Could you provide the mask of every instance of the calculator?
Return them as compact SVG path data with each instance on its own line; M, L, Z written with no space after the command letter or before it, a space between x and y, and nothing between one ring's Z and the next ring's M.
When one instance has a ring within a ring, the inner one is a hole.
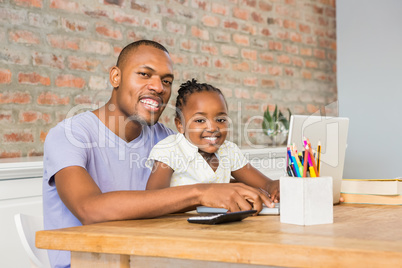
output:
M248 210L244 211L234 212L218 214L206 216L196 216L188 218L187 220L189 223L208 224L218 224L243 220L243 219L256 213L258 211L256 210Z

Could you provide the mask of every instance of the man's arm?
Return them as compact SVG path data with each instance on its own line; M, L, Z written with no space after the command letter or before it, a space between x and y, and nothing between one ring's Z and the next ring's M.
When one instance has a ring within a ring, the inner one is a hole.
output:
M262 208L262 203L268 205L272 202L266 196L254 188L240 183L234 184L201 184L173 187L158 190L138 191L119 191L102 193L89 174L84 168L76 166L71 166L63 169L55 174L55 182L57 190L61 199L70 211L80 220L82 224L88 224L106 221L145 218L151 218L174 212L180 211L186 208L201 205L213 207L225 208L232 212L252 209L251 202L258 213Z

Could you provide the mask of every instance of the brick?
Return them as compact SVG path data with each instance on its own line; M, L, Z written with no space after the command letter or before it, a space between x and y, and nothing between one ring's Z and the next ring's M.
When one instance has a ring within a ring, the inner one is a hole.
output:
M27 104L31 102L31 96L29 93L19 92L7 92L1 93L0 91L0 104L7 104L11 103L18 104Z
M128 14L115 10L114 9L113 17L114 21L120 24L127 24L135 26L140 26L140 21L138 17L132 14Z
M11 151L1 151L0 154L0 158L15 158L20 157L22 156L22 152L20 150L18 151L15 150Z
M222 58L218 59L214 59L213 62L213 66L217 68L224 69L229 69L231 65L229 61L224 59L220 59Z
M172 22L173 21L168 21L166 24L166 30L169 32L177 34L183 35L187 32L186 31L187 26L185 24Z
M268 71L270 75L274 76L278 76L282 75L282 68L278 66L270 66L269 68L268 66Z
M222 4L221 4L214 2L213 1L211 8L212 13L220 14L221 15L226 15L230 12L228 12L228 7Z
M67 0L50 0L50 8L59 9L60 9L71 12L77 12L79 11L79 7L78 3L69 1Z
M192 36L196 37L202 40L209 40L209 32L207 30L203 30L195 26L192 26L191 28L191 32Z
M92 98L90 96L86 95L78 95L74 97L74 104L91 104L92 102Z
M70 99L68 96L64 97L63 97L51 92L42 92L38 97L37 99L37 103L41 105L68 105L70 101Z
M54 54L34 52L32 56L33 58L33 65L36 66L44 66L61 69L64 69L64 59L62 56L58 56Z
M251 15L252 20L255 22L260 23L264 23L265 21L261 14L256 12L252 12Z
M6 143L26 142L34 142L34 139L33 134L28 131L13 131L15 132L10 132L3 134L3 141Z
M254 8L256 7L256 0L241 0L241 5L243 5Z
M247 23L242 25L241 24L240 29L241 31L247 33L251 35L256 35L257 33L257 27L254 25Z
M203 25L210 27L218 27L220 23L220 19L217 17L208 15L204 15L202 18L202 21Z
M268 61L272 62L274 59L274 55L272 53L268 52L264 52L259 54L260 59L265 60L263 61Z
M42 0L13 0L14 3L19 6L28 7L33 7L42 8L43 5Z
M219 32L214 31L214 33L212 33L214 36L214 41L216 42L229 43L231 41L231 37L230 33L226 32L222 32L218 31Z
M286 76L294 76L295 74L295 73L294 69L290 68L284 68L284 72Z
M4 69L0 69L0 84L10 84L11 82L12 74L10 70Z
M41 119L46 123L50 123L52 122L52 118L50 114L46 113L42 113Z
M69 36L49 35L48 34L47 39L48 41L52 47L63 49L78 50L79 50L80 47L79 42L80 44L80 39L74 38L69 37Z
M292 85L290 81L288 80L279 80L278 83L279 88L285 90L287 90L292 89Z
M197 46L198 48L197 42L190 40L183 40L180 44L180 48L187 51L196 52L197 50Z
M227 74L225 77L225 81L228 83L238 85L242 84L241 83L241 79L240 81L239 77Z
M238 30L239 26L237 22L235 21L233 21L225 20L223 23L224 28L229 29L231 29Z
M277 38L280 39L287 40L285 39L290 39L290 35L289 32L285 31L282 31L278 30L276 34Z
M82 43L82 49L84 52L91 53L99 54L103 55L107 55L111 53L112 49L111 45L109 42L97 41L88 40L84 40Z
M311 56L312 54L312 49L310 48L300 48L300 55L307 56Z
M193 0L192 3L192 7L198 9L206 11L209 11L211 9L211 5L208 1L202 0Z
M222 45L221 47L221 51L222 55L226 56L233 57L237 58L238 57L239 49L237 47L225 45Z
M158 19L144 18L142 21L142 25L147 28L149 29L156 30L161 30L162 28L162 24L160 20Z
M147 4L134 0L132 2L131 0L131 5L130 7L131 9L139 11L143 13L148 13L150 12L150 8Z
M38 153L35 149L31 149L33 150L28 151L27 155L28 157L43 156L43 151L39 152Z
M246 89L236 89L235 92L235 97L239 99L250 99L250 94L248 90Z
M176 54L170 53L170 56L174 64L178 64L187 65L188 63L188 57L182 54Z
M10 31L9 34L9 40L12 42L26 44L38 44L40 43L40 39L38 35L33 33L33 32L25 30L16 30L14 31Z
M253 99L258 100L267 100L268 98L268 94L265 93L260 91L258 91L253 94Z
M243 84L246 86L251 86L256 87L258 84L258 78L254 77L247 77L243 79Z
M249 37L244 35L238 34L234 33L236 34L233 34L233 41L237 44L245 46L249 46L250 43L249 38Z
M41 117L41 113L36 111L21 111L19 115L19 122L24 123L34 123L38 121Z
M87 30L88 26L88 22L75 20L71 20L67 18L61 18L61 24L64 29L70 32L84 32Z
M312 114L318 111L319 109L319 107L315 105L311 104L307 104L306 107L307 112L311 114Z
M68 68L72 70L77 70L92 71L92 72L96 70L96 69L100 63L98 60L91 59L89 58L85 58L74 56L69 56L67 59L68 64Z
M192 60L193 66L202 67L210 67L210 59L209 57L197 56L192 56Z
M317 58L321 59L325 59L326 57L326 55L325 50L321 49L314 49L314 56Z
M311 32L311 27L308 25L303 24L299 24L299 28L300 32L308 34L312 33Z
M175 38L171 37L160 36L156 36L152 39L155 41L161 44L166 47L176 47L176 45Z
M271 41L270 40L268 44L269 50L276 50L281 51L283 50L283 46L281 42Z
M264 36L268 36L272 35L271 31L267 28L261 28L260 33L260 34Z
M302 42L302 38L301 34L297 33L291 33L290 36L290 40L294 42L300 42L298 43Z
M123 0L104 0L104 2L103 0L104 4L116 5L121 7L123 3Z
M255 61L257 58L257 51L255 50L246 49L242 49L241 52L242 58L251 60Z
M277 62L279 63L286 64L290 64L291 62L291 60L289 56L287 55L279 55L277 58Z
M221 79L221 74L219 73L214 72L212 73L205 73L204 78L207 83L210 83L215 84L221 81L222 77Z
M109 38L117 40L122 40L122 34L120 30L119 29L115 29L103 23L96 23L95 30L99 35Z
M233 16L236 18L244 20L248 20L249 18L249 14L248 10L242 9L244 8L234 7L233 10Z
M259 3L259 9L263 11L272 11L273 9L273 5L269 2L264 0L260 0Z
M216 46L212 44L202 44L201 47L201 52L206 53L213 55L217 55L218 54L218 50L217 46Z
M281 16L287 17L289 14L289 9L287 7L283 6L277 5L275 9L275 13Z
M103 10L91 5L84 5L81 12L87 16L92 17L90 18L101 19L110 18L109 13L111 13L111 10Z
M46 86L50 86L51 82L49 77L47 76L42 76L39 74L35 72L31 72L33 73L19 73L18 76L18 82L21 84L42 85Z
M255 63L252 69L252 72L257 73L263 74L267 74L268 73L266 65L261 64L257 63Z
M85 85L85 81L83 78L74 76L74 75L67 74L65 75L60 75L56 77L55 84L58 87L62 87L77 88L82 89Z
M296 45L286 45L285 48L285 50L289 53L295 54L299 54L299 47Z
M302 75L304 79L312 79L312 73L308 71L302 71Z
M306 60L305 62L305 66L309 68L316 68L318 67L318 63L316 61Z
M39 137L41 142L44 143L47 135L49 133L41 130L40 132L40 136Z
M108 84L106 79L104 77L98 76L91 76L89 79L88 85L90 89L97 90L99 90L106 89Z
M12 112L10 111L1 111L0 109L0 123L13 123L14 120L13 119Z
M294 66L302 67L304 66L304 62L302 58L298 57L293 57L292 60Z
M246 62L242 62L240 63L233 63L232 65L232 69L233 71L237 71L248 72L250 69L250 67L248 63Z

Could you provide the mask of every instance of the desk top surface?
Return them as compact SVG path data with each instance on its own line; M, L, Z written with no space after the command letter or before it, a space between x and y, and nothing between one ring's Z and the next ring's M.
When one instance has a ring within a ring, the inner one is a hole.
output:
M190 224L186 220L191 214L175 214L153 219L108 222L64 229L37 232L36 245L41 248L77 251L163 257L256 264L288 266L313 266L322 265L327 267L345 265L360 266L377 264L397 266L401 266L402 254L402 206L347 205L349 204L334 206L334 224L302 226L280 223L279 216L260 216L247 218L240 222L218 225L210 225Z

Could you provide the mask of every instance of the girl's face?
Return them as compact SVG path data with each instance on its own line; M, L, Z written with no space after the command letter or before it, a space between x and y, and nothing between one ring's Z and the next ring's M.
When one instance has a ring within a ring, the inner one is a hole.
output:
M193 144L198 147L200 153L215 153L225 140L227 135L228 127L227 107L224 99L222 95L213 91L194 92L187 98L187 102L182 109L182 120L176 118L175 122L178 130L181 133Z

